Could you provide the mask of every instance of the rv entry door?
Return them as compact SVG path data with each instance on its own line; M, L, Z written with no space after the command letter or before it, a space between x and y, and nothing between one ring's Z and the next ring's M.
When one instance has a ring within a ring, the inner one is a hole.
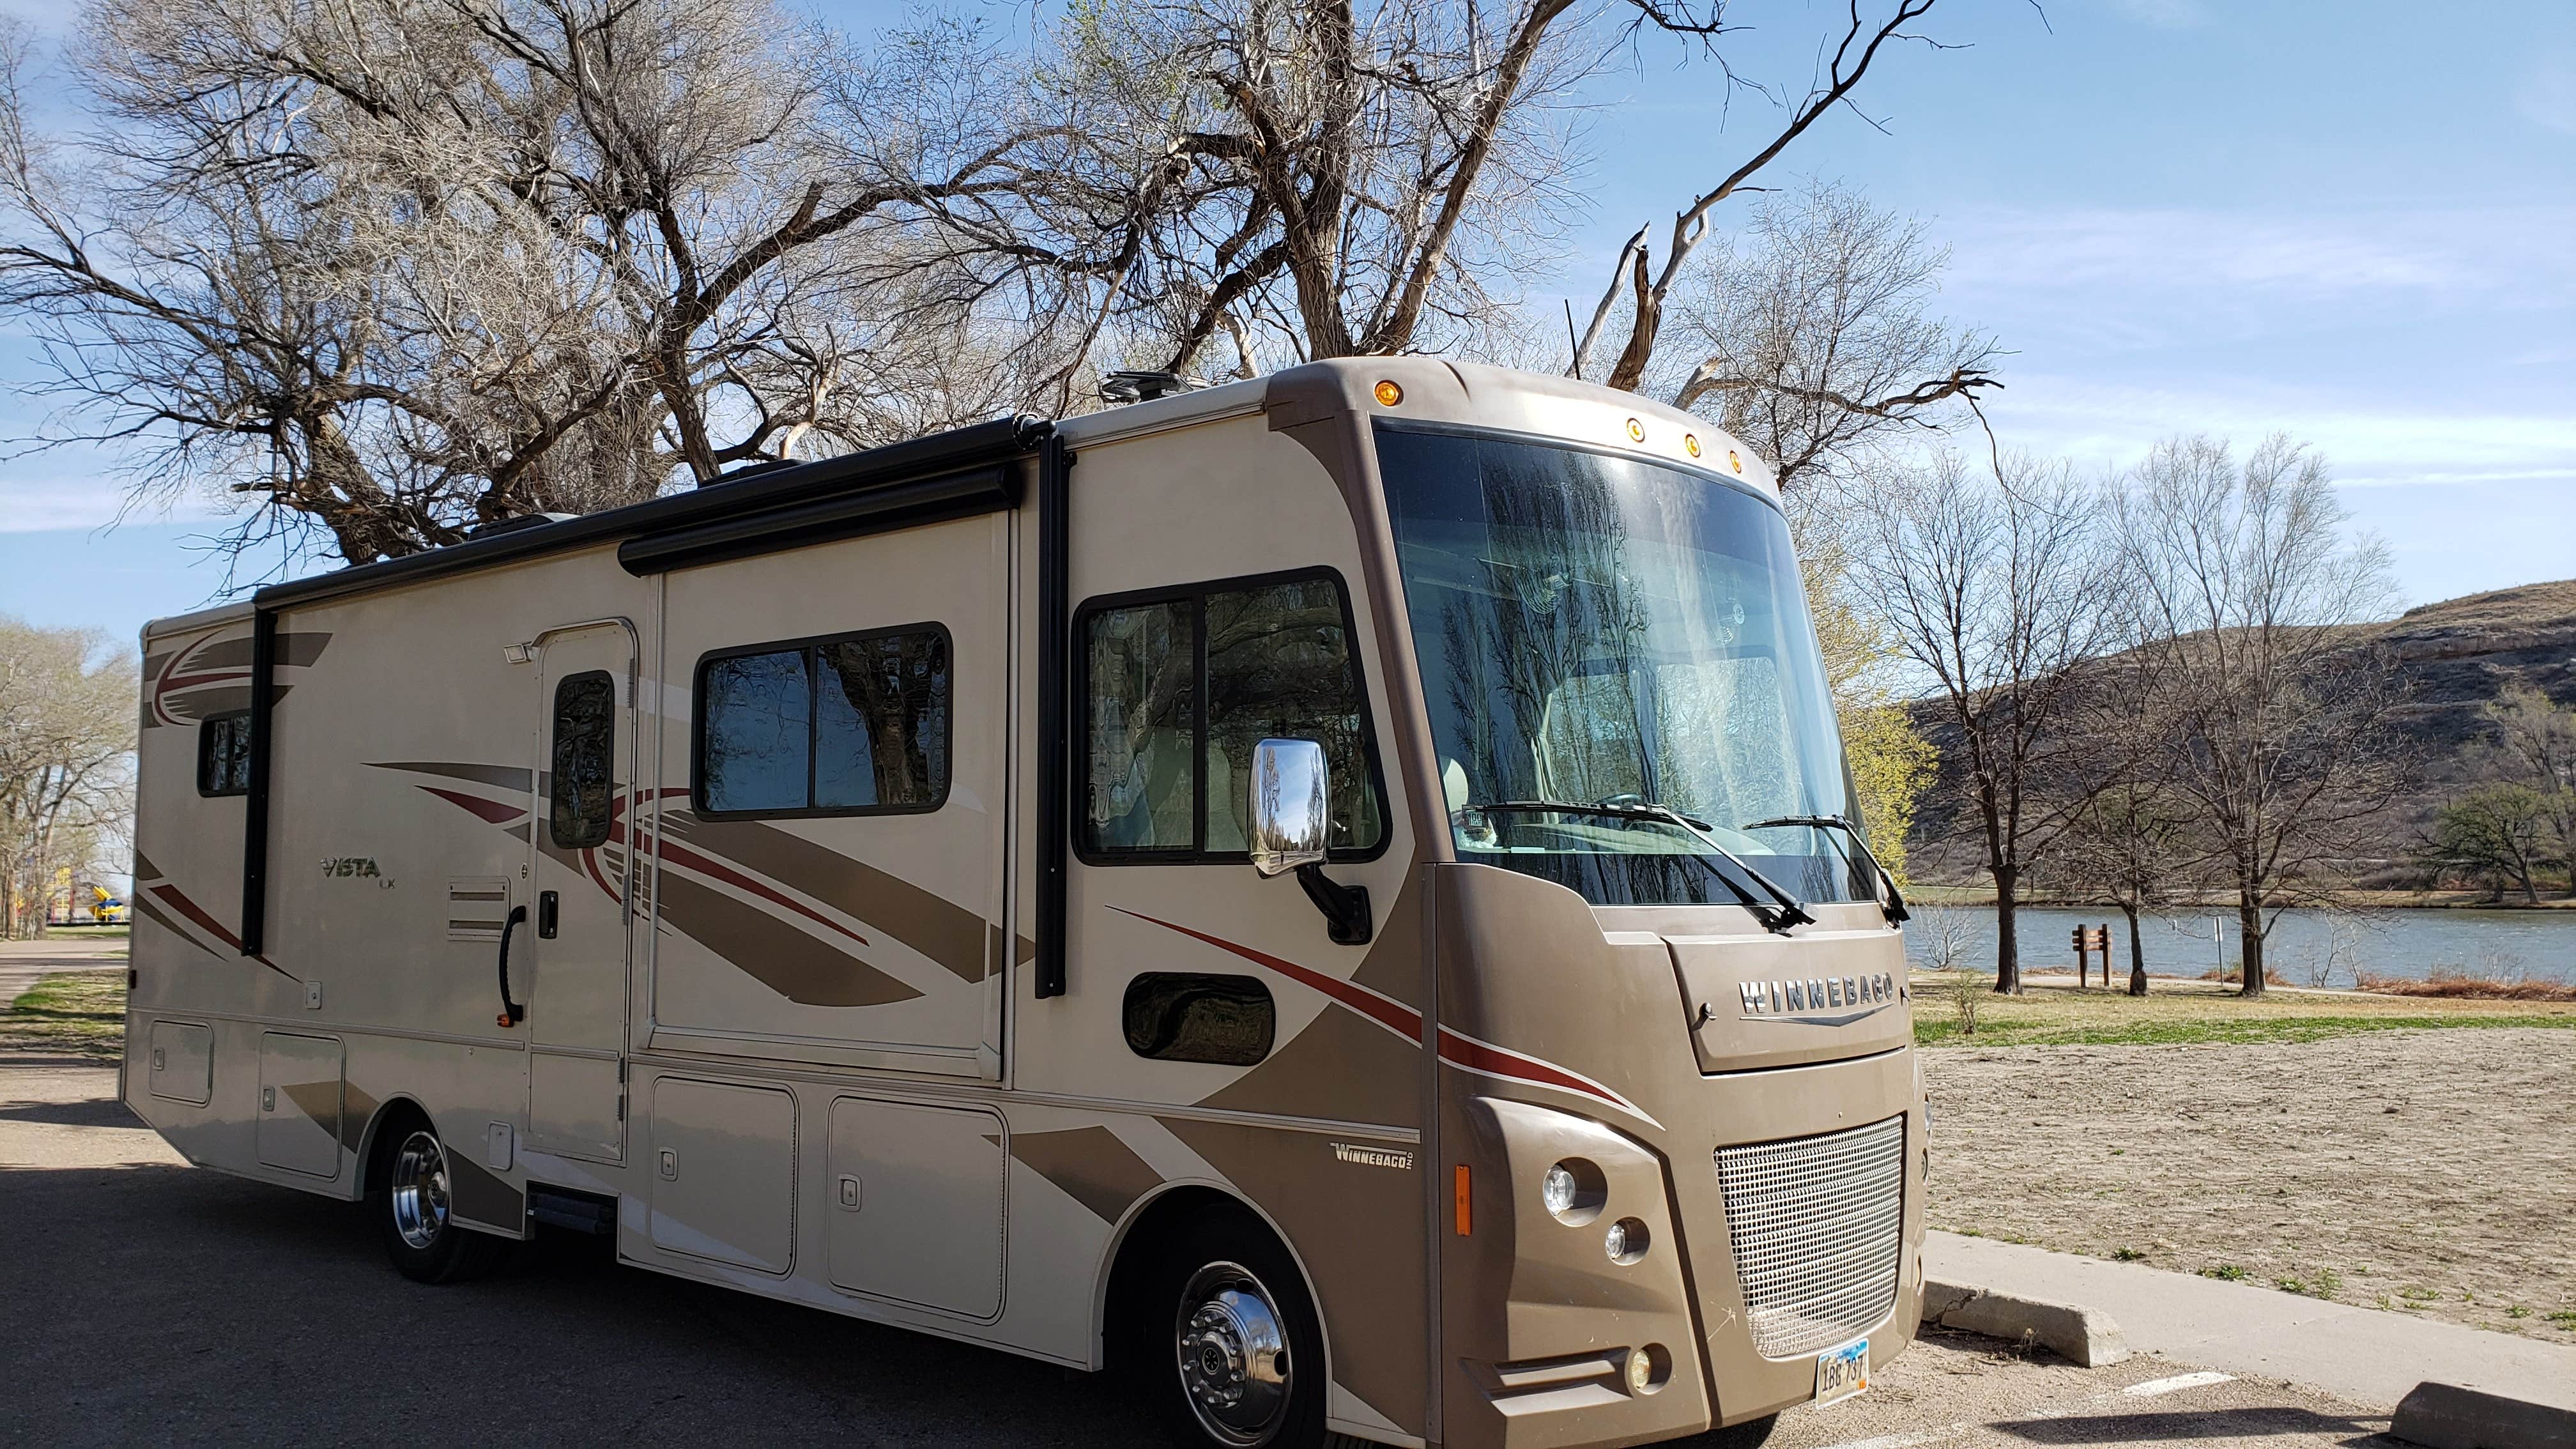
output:
M526 1010L530 1049L528 1146L562 1156L612 1161L623 1158L623 1055L627 1015L631 902L638 873L631 849L636 637L632 625L621 619L567 625L541 635L528 908L511 961Z

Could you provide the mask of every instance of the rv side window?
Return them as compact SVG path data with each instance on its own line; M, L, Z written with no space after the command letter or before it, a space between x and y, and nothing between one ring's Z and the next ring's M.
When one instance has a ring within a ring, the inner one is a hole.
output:
M557 686L554 702L548 831L554 845L562 849L588 849L604 844L609 839L615 720L615 686L609 672L590 671L564 677Z
M1122 1016L1125 1040L1137 1055L1155 1059L1246 1066L1257 1064L1269 1055L1275 1035L1275 1006L1269 991L1260 980L1242 976L1144 972L1132 980L1124 995Z
M1368 859L1384 845L1383 813L1346 601L1339 579L1329 571L1207 584L1176 597L1094 602L1082 614L1083 719L1086 735L1080 844L1093 861L1242 861L1247 849L1247 797L1252 748L1264 737L1306 738L1325 744L1332 778L1331 846L1337 859Z
M199 726L198 790L201 796L212 797L246 795L249 787L250 737L250 715L247 710L208 716Z
M843 815L932 811L945 802L949 780L951 648L948 632L936 625L915 625L707 656L699 666L695 799L705 815Z

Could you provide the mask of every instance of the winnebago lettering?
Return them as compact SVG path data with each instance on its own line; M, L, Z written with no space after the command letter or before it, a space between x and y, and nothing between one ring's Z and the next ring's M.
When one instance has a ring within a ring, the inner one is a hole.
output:
M1920 1294L1924 1115L1905 999L1901 898L1868 851L1772 477L1744 445L1694 416L1564 379L1405 358L1331 361L1062 420L1006 419L845 457L760 470L618 511L497 524L452 547L303 580L147 628L124 1100L195 1164L366 1204L395 1266L424 1282L468 1279L541 1223L606 1235L622 1263L1133 1379L1187 1442L1224 1446L1758 1443L1782 1408L1852 1394L1912 1338Z

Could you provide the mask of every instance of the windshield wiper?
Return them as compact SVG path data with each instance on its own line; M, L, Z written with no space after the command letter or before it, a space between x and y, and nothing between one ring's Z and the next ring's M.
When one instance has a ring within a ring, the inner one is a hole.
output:
M1854 859L1849 848L1837 846L1847 861L1857 865L1865 861L1868 868L1885 887L1886 896L1878 902L1888 923L1900 924L1911 917L1895 879L1869 848L1862 832L1854 822L1841 815L1806 815L1781 817L1755 822L1742 828L1757 829L1798 826L1841 832L1859 852L1859 860Z
M1555 812L1652 821L1678 826L1754 883L1772 899L1768 904L1724 871L1713 871L1767 930L1785 935L1792 926L1816 922L1803 903L1709 834L1712 826L1665 806L1648 802L1633 804L1588 804L1542 800L1521 800L1472 805L1463 808L1490 812L1535 813Z

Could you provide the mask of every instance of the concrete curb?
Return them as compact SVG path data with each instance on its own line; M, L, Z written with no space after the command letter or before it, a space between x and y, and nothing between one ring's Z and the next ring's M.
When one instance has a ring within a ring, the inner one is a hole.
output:
M2008 1295L1968 1285L1926 1279L1920 1315L1923 1322L2002 1339L2032 1341L2085 1368L2117 1364L2133 1353L2118 1326L2104 1313L2087 1307ZM2436 1445L2433 1449L2455 1449L2448 1445Z
M2432 1449L2576 1449L2576 1410L2530 1402L2445 1383L2424 1382L2408 1393L2396 1408L2390 1436Z

